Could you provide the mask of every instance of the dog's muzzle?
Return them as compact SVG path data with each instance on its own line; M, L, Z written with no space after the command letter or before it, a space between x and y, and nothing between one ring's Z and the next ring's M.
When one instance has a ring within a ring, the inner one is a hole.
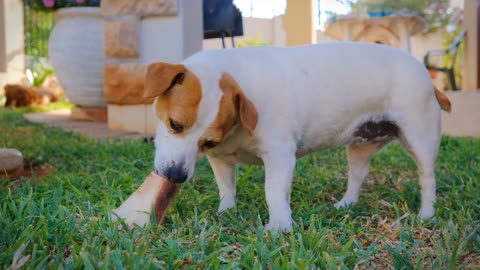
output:
M183 183L187 180L188 176L188 172L187 171L183 166L183 164L181 164L177 166L170 166L165 168L157 169L156 168L155 173L161 176L174 183L178 184Z

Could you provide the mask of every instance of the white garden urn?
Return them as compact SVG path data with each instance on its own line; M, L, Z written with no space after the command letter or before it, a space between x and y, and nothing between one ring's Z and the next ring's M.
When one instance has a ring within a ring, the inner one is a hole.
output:
M106 103L104 97L103 85L104 77L104 44L103 19L99 7L69 7L67 8L62 8L56 11L56 23L50 35L48 52L50 60L54 68L59 81L62 86L69 101L77 105L88 107L105 107Z

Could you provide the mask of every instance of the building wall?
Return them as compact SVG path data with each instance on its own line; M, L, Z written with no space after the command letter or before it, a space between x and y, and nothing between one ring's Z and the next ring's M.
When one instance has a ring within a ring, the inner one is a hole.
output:
M423 35L416 35L411 38L411 52L414 57L423 62L423 58L429 50L441 50L442 48L443 32L438 31L434 33Z
M23 2L20 0L2 0L0 3L0 92L3 92L3 87L5 84L18 82L24 75L25 66L24 45L23 32L24 34L23 21Z
M246 17L243 18L244 36L235 38L236 45L249 39L259 39L268 42L274 46L286 46L286 34L283 25L284 16L278 16L271 19L265 19ZM440 32L426 35L416 35L411 38L411 50L414 57L423 62L423 58L428 50L438 49L442 49L442 33ZM222 44L220 39L210 39L208 40L203 40L203 50L214 49L222 49ZM317 43L328 42L332 42L333 40L324 34L321 30L317 30L316 37ZM231 41L227 37L226 42L227 47L231 48Z
M265 41L273 45L277 46L281 46L285 44L283 35L284 33L282 23L282 18L276 17L272 19L267 19L247 17L243 17L243 26L244 34L243 36L235 37L235 41L236 45L242 42L252 39L260 40ZM203 40L203 50L216 49L222 49L222 43L220 37L215 39L209 39ZM231 48L232 46L230 38L225 38L226 48Z

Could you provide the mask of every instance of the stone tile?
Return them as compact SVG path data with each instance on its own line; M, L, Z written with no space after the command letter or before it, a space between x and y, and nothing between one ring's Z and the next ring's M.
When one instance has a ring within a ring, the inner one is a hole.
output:
M118 58L139 57L139 46L138 42L139 38L139 32L138 34L139 24L137 17L125 17L121 19L111 20L104 20L104 40L105 44L104 48L106 57L120 57Z
M91 138L103 140L113 138L128 138L132 139L143 138L144 134L127 131L115 131L108 129L107 123L105 122L80 121L70 118L70 110L66 109L64 110L59 110L41 113L32 113L24 115L26 119L32 122L39 123L52 127L56 127L61 129L78 133Z
M112 16L135 15L140 17L149 16L166 16L177 15L177 0L101 0L101 10L103 16Z
M124 105L122 106L109 104L107 107L108 111L108 128L113 130L122 131L131 131L141 133L145 133L146 127L146 105Z
M98 107L81 107L77 106L72 108L70 113L70 117L75 120L95 121L99 121L106 122L108 118L107 115L107 110L106 108Z

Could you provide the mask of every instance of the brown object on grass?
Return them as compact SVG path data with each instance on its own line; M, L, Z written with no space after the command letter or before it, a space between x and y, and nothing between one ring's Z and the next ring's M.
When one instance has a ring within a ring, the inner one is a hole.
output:
M141 227L143 227L150 223L150 217L152 210L155 211L156 223L161 224L171 203L181 187L152 172L134 193L129 196L118 208L113 211L112 220L115 221L119 218L124 220L125 224L131 227L135 224ZM120 224L119 229L122 228Z
M156 221L157 224L162 224L163 220L168 209L179 190L181 187L174 183L163 178L161 178L159 185L160 185L154 205Z
M45 105L49 103L57 101L57 97L51 93L44 89L36 89L17 84L8 84L4 87L6 99L5 107L26 107L36 105Z

